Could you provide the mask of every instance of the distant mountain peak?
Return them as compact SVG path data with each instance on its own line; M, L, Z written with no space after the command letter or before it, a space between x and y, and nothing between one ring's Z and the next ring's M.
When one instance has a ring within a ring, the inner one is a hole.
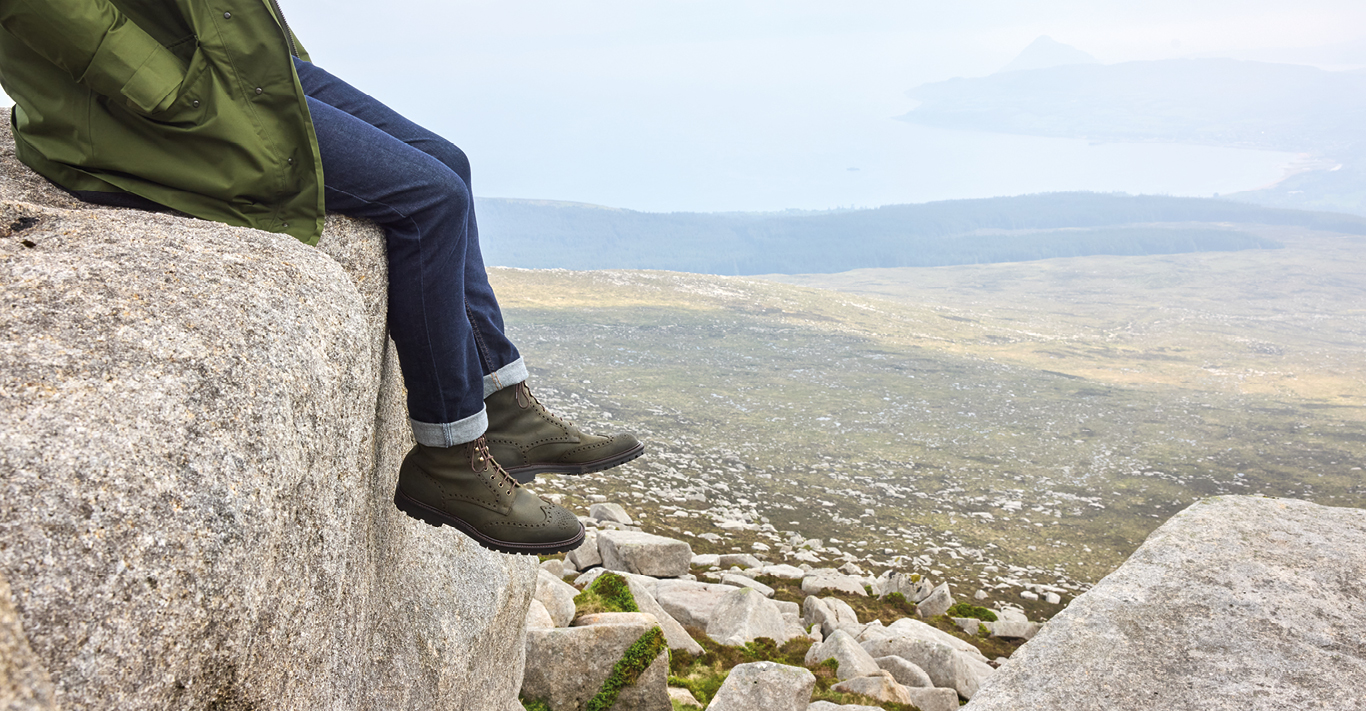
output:
M1069 45L1058 42L1050 37L1044 35L1038 37L1010 63L1001 69L998 73L1046 68L1065 65L1086 64L1098 64L1098 60L1090 54Z

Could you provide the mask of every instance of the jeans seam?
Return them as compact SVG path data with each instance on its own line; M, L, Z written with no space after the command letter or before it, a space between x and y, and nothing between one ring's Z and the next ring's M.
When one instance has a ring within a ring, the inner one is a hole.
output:
M492 358L485 341L484 336L479 328L474 315L467 302L465 308L467 319L470 323L471 328L482 365L486 373L493 374L498 370L492 365Z

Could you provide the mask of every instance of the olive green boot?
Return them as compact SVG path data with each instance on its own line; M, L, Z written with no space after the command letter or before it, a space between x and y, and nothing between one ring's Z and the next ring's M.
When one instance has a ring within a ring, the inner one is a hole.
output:
M554 473L578 475L609 469L639 457L645 446L630 434L618 434L607 437L585 434L572 424L549 412L531 393L524 382L498 390L485 398L488 426L486 435L493 458L521 483L529 482L539 473Z
M462 531L484 547L504 553L547 554L573 550L581 544L585 535L584 527L571 512L555 504L541 499L511 478L490 455L485 439L446 448L417 445L407 454L401 466L394 500L397 507L410 516L433 526L449 525Z

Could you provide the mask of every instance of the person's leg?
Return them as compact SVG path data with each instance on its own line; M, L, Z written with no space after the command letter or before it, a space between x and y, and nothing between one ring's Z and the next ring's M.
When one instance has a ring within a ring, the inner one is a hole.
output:
M642 455L645 447L628 433L603 436L588 434L544 408L525 385L527 370L516 348L505 335L503 318L487 276L478 241L472 198L465 214L463 292L465 309L483 374L483 393L488 415L488 444L493 458L522 484L532 480L537 473L583 474L612 468ZM448 141L409 120L317 66L297 59L295 65L310 102L317 101L344 113L440 162L458 176L468 194L470 182L470 165L464 153Z
M322 157L327 209L372 220L384 228L390 273L388 309L390 332L396 344L408 393L408 405L416 439L424 445L445 447L474 440L484 433L488 423L484 414L481 361L465 308L463 279L470 197L462 180L440 162L340 110L310 98L309 105Z
M322 159L327 209L376 221L385 233L389 272L389 328L398 350L417 445L406 456L400 468L394 502L402 512L429 524L454 526L486 547L499 551L544 554L572 550L582 542L585 530L572 513L521 488L492 457L483 434L488 425L483 398L483 369L464 298L465 259L472 199L464 181L443 163L337 108L311 98L307 99Z
M500 308L488 279L479 244L477 223L472 200L469 206L465 243L463 283L466 315L471 325L484 377L484 395L528 379L526 367L514 344L507 338ZM296 70L306 95L353 116L404 143L438 160L463 180L466 191L472 191L470 162L464 152L449 141L413 122L377 100L313 64L295 59Z

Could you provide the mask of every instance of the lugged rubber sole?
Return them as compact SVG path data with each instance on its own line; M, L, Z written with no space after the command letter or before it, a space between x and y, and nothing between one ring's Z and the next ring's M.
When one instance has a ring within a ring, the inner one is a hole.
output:
M537 543L524 543L498 540L482 534L467 523L409 497L396 487L394 502L397 508L410 517L434 527L450 526L459 530L487 549L502 553L537 555L544 555L572 551L581 545L585 537L585 530L581 523L576 536L560 541Z
M512 468L504 467L508 474L512 476L521 484L527 484L534 480L537 474L547 473L577 475L582 475L606 470L631 461L641 456L644 451L644 443L638 443L635 447L622 453L601 459L580 464L530 464Z

